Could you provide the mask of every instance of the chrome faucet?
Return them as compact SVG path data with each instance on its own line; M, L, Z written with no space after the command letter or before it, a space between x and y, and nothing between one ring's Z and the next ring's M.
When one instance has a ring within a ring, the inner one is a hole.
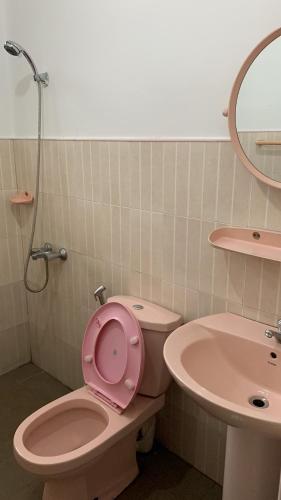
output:
M104 297L104 292L106 291L106 287L104 285L100 285L93 293L94 293L95 300L100 302L100 305L104 305L106 301Z
M46 261L51 261L57 259L66 260L67 258L67 252L65 248L61 248L57 250L54 250L52 245L50 243L46 243L41 247L36 249L32 249L31 254L32 259L34 260L43 259Z
M275 337L278 342L281 342L281 320L280 318L277 322L277 326L278 330L276 332L275 330L267 329L265 331L265 336L269 338Z

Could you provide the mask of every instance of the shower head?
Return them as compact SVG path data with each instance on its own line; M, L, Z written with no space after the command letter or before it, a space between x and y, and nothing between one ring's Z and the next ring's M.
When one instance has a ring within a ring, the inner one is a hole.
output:
M5 50L11 55L15 56L19 56L23 52L23 48L14 42L10 41L6 41L6 42L4 45Z
M22 46L15 42L10 40L8 40L4 45L5 50L11 55L14 56L20 56L22 53L32 68L34 80L38 83L40 83L44 85L44 86L48 86L49 80L48 73L38 73L36 66L30 55L28 53Z

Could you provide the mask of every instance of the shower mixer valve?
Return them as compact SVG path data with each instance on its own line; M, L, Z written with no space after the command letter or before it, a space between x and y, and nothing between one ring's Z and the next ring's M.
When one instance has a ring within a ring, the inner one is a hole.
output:
M31 256L33 260L43 259L48 262L54 260L59 259L64 261L68 258L67 252L65 248L61 248L57 250L53 248L52 244L48 243L45 243L42 247L38 248L33 248L31 252Z

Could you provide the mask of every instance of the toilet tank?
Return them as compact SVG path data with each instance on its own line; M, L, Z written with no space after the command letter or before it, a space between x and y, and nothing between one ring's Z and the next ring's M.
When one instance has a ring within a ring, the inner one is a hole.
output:
M108 299L108 302L117 302L127 307L134 315L139 322L143 335L145 347L145 363L143 376L141 386L138 392L143 395L152 397L156 397L166 391L171 380L171 377L165 363L163 355L163 348L166 340L170 333L183 323L182 318L180 315L162 307L142 299L131 296L115 296Z

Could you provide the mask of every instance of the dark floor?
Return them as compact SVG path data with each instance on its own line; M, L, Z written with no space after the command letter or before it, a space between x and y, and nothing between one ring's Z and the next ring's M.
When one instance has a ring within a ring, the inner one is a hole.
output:
M12 446L13 435L20 422L31 413L48 402L67 393L68 389L62 384L32 364L28 364L0 377L0 500L41 500L42 496L43 484L35 477L22 470L16 463L13 457ZM119 500L221 500L221 488L212 481L177 457L160 446L156 446L149 455L139 455L140 474L136 480L119 496Z

